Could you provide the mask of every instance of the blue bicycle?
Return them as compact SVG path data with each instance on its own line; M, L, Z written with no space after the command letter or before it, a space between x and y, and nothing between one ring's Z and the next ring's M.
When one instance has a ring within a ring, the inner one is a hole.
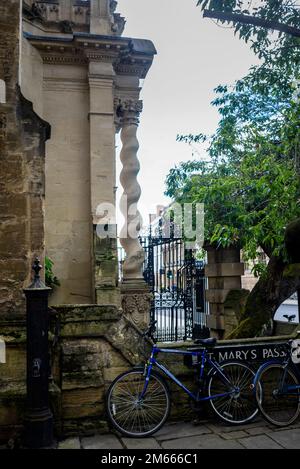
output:
M211 338L194 341L199 347L186 350L168 349L153 346L150 357L144 368L135 368L120 375L113 381L108 390L106 398L106 410L109 419L114 428L124 435L131 437L147 437L160 429L167 420L170 410L170 394L168 385L162 374L157 371L155 367L183 390L197 404L202 402L209 401L215 414L224 421L231 424L242 424L250 421L257 415L258 410L252 389L252 385L255 373L244 363L232 361L219 364L210 356L217 339ZM156 357L159 353L176 354L188 357L195 363L197 378L197 392L192 392L162 364L158 362ZM151 323L144 335L153 340L153 335L155 331L155 322Z
M300 362L300 341L291 339L287 342L280 345L284 358L280 360L270 360L261 365L256 374L253 385L258 407L263 417L269 422L274 425L282 427L292 424L296 420L300 413L300 372L299 368ZM298 336L300 331L297 331Z

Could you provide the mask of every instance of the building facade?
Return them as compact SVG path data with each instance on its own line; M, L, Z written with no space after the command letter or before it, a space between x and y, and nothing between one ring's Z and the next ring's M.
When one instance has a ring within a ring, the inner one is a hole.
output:
M105 206L115 206L116 178L116 165L115 134L124 126L128 125L127 119L135 120L136 125L141 110L140 93L140 80L145 78L153 60L155 49L151 41L121 37L126 20L116 11L117 2L109 0L43 0L39 1L23 0L23 34L21 46L21 90L25 97L32 102L34 111L51 125L51 138L46 144L45 177L45 254L53 260L55 273L61 284L51 296L51 303L56 304L109 303L120 304L120 297L117 286L117 257L116 240L97 236L96 230L105 214ZM116 225L113 213L109 225ZM109 226L109 234L115 232L115 226ZM124 146L128 139L126 134Z
M0 3L0 297L0 336L6 342L6 363L0 363L0 441L6 441L22 431L26 399L26 308L23 289L31 283L33 258L38 255L43 262L45 254L54 261L54 272L61 284L50 296L51 305L61 305L51 309L51 333L49 337L52 371L50 379L51 405L55 420L56 433L83 433L105 427L104 402L106 388L118 373L140 361L141 344L140 319L148 316L150 301L142 276L143 251L138 241L124 237L120 240L126 252L124 267L123 290L118 284L118 267L115 217L114 212L116 185L116 133L121 132L122 147L120 156L122 163L120 179L123 190L122 211L127 214L129 206L138 202L140 190L136 177L139 170L137 131L142 105L140 98L141 82L146 76L156 52L151 41L122 37L125 20L116 12L117 2L110 0L11 0Z

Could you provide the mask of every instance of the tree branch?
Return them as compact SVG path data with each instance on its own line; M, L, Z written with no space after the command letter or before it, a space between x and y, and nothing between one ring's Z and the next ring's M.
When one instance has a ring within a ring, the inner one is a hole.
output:
M230 22L248 24L282 32L290 35L294 37L300 37L300 29L293 27L287 25L276 21L268 21L261 18L255 17L248 15L239 14L224 12L207 10L207 8L204 12L203 17L211 18Z

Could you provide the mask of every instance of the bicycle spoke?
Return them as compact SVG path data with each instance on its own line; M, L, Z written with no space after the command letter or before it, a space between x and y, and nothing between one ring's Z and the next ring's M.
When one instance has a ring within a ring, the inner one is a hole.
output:
M225 384L218 372L214 373L210 381L208 392L211 397L220 394L231 391L230 394L222 397L213 399L210 401L213 408L219 417L228 422L233 423L242 423L250 421L256 415L258 411L255 400L252 396L252 392L250 388L255 373L247 366L245 364L232 362L221 365L222 371L231 385L231 390L229 385Z
M169 398L165 387L159 379L155 375L151 375L145 395L141 398L145 383L145 378L142 372L132 371L120 377L114 385L110 393L109 401L109 407L111 419L116 425L119 430L132 436L138 436L151 433L159 427L166 418L169 408Z

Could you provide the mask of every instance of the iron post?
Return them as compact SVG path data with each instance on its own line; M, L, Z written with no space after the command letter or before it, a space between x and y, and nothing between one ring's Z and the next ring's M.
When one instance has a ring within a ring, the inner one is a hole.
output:
M33 269L35 273L32 284L24 290L26 298L27 334L27 406L25 420L25 446L32 448L50 447L53 443L53 416L49 406L49 373L50 369L49 362L48 337L49 324L48 303L48 295L51 288L46 287L40 278L40 271L42 267L37 257L34 262Z

